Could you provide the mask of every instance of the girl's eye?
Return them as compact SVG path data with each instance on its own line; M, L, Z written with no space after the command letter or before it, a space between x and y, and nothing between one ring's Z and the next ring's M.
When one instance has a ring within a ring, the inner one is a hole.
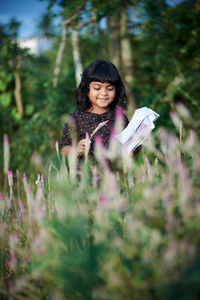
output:
M94 87L95 90L100 90L100 88L98 88Z

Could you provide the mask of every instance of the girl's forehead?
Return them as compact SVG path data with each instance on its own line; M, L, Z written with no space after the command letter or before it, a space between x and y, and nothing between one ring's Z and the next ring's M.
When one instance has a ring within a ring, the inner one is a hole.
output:
M90 85L96 85L103 86L107 86L114 85L109 82L102 82L104 83L97 81L92 81L91 80Z

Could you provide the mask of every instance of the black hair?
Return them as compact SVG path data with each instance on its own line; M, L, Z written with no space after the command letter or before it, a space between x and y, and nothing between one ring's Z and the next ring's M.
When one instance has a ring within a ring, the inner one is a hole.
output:
M81 77L81 81L78 87L75 92L76 103L79 110L84 111L90 108L91 104L90 100L88 96L90 82L95 81L103 83L107 82L115 86L115 98L109 106L110 109L114 109L118 105L125 109L127 106L127 97L124 84L123 83L116 67L109 61L101 59L97 59L85 68Z

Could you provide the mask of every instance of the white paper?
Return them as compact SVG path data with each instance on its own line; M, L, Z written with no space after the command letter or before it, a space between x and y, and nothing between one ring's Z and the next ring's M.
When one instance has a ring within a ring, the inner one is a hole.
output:
M116 137L122 144L126 146L128 152L134 151L138 146L142 144L145 139L151 132L155 127L155 126L153 122L160 116L156 112L149 108L145 107L142 108L138 109L137 109L134 114L128 125L122 132L117 135L116 136Z

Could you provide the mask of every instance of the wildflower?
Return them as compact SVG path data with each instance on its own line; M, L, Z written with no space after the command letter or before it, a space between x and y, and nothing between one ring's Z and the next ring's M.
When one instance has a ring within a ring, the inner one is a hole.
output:
M11 252L10 257L10 261L9 259L8 264L11 270L15 270L17 264L17 260L16 255L14 252Z
M70 177L72 180L76 178L77 164L76 146L76 144L74 140L72 142L72 147L70 149L68 159L69 165L69 169Z
M14 234L10 234L9 239L9 245L11 249L11 250L15 250L14 249L18 241L18 237L17 232L12 233Z
M109 201L108 200L107 198L104 194L100 196L100 201L101 203L105 203Z
M88 132L86 132L86 136L85 137L86 141L85 150L85 159L87 159L89 152L91 141L89 137L89 136Z
M102 143L102 140L100 136L96 136L95 141L95 156L97 160L103 164L105 164L105 154Z
M182 118L186 119L190 119L191 118L190 114L188 110L182 103L178 103L176 107L178 112Z
M180 120L176 112L172 111L171 110L170 115L171 119L174 124L178 129L180 125L178 124L180 124Z
M58 141L56 141L55 146L57 155L59 158L59 150Z
M40 174L38 174L37 177L37 179L35 183L37 186L40 182Z
M9 171L8 169L8 183L11 188L13 185L13 175L12 171Z
M99 176L98 171L96 166L94 166L92 172L92 182L94 187L98 187L97 186L99 180Z
M115 115L115 125L114 127L117 134L123 130L123 111L121 107L117 107Z
M29 260L29 258L25 256L23 260L24 262L28 262Z
M21 217L21 213L24 207L23 206L22 202L20 200L18 205L17 212L17 221L19 224Z
M92 133L90 137L90 141L91 140L98 130L109 122L109 120L106 120L106 121L99 123L99 124L96 128Z
M10 149L8 140L8 136L5 134L4 133L3 139L4 155L4 174L6 174L7 176L9 167L10 153Z
M192 149L195 143L195 134L193 130L190 130L189 132L189 136L188 136L186 141L185 144L185 148L188 150Z
M10 209L11 207L11 200L8 195L8 193L6 193L6 199L7 205L7 209Z

